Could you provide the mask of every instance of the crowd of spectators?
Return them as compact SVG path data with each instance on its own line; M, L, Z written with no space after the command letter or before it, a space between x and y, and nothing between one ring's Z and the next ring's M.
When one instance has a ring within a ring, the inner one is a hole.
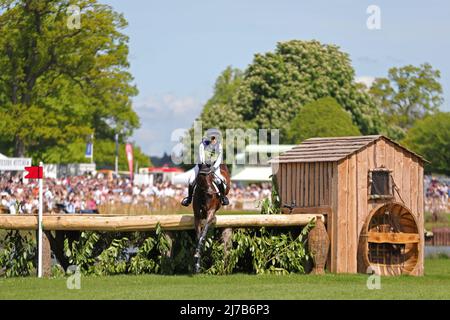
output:
M176 206L187 193L187 187L182 185L173 185L168 182L156 183L152 185L133 185L128 178L109 179L99 174L95 176L74 176L57 179L47 178L44 181L43 195L45 211L50 212L81 213L92 213L97 212L98 207L102 205L127 204L136 204L148 206L150 210L161 201L170 200ZM39 203L38 198L38 181L23 179L19 176L14 176L8 173L2 173L0 177L0 212L16 214L37 212ZM266 183L241 186L233 183L229 192L230 205L225 209L255 209L259 201L271 196L271 185ZM449 211L450 181L425 176L425 206L427 211Z
M174 199L173 203L179 203L187 193L187 186L173 185L169 182L157 183L153 185L133 185L128 178L108 179L101 174L94 177L90 176L74 176L57 179L48 178L44 179L43 195L45 212L86 213L96 213L99 206L109 204L145 204L151 208L156 202L162 199ZM37 212L39 203L38 198L39 194L38 181L23 179L19 176L13 176L7 173L0 176L0 209L4 212L8 212L12 214L31 213ZM229 197L231 203L230 208L235 208L240 203L255 203L271 194L270 184L254 184L243 187L233 184L230 190Z
M450 209L449 203L450 189L450 180L443 178L437 178L429 176L425 176L425 210L429 212L437 212L435 211L448 212Z

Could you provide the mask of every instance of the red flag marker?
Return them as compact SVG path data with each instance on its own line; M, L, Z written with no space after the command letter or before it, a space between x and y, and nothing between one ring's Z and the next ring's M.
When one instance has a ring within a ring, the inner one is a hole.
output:
M133 181L133 148L131 144L129 143L127 143L126 146L126 155L127 157L131 181Z
M42 179L43 177L43 167L39 166L32 166L28 167L25 167L25 170L29 173L23 178L30 179Z

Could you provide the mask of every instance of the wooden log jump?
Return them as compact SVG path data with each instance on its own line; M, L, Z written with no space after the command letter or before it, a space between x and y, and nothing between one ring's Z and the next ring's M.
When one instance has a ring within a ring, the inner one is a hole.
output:
M131 216L72 214L60 214L56 215L43 215L43 226L44 230L81 231L146 231L154 230L159 223L160 227L165 230L188 230L194 228L194 215L149 215ZM251 214L247 215L217 215L216 220L215 227L220 228L261 227L278 227L301 226L307 225L309 222L319 216L323 221L325 216L316 214L280 214L272 215ZM32 230L36 230L38 221L36 215L20 215L0 214L0 229Z

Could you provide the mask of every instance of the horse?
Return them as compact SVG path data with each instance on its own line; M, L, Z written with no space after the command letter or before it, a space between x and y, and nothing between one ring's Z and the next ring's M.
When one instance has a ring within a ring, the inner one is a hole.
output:
M200 272L201 251L209 228L215 221L215 213L221 208L221 203L217 188L214 184L215 177L214 176L214 172L210 166L205 165L201 165L196 179L195 188L193 196L193 205L195 229L198 241L194 258L196 258L195 269L196 274ZM229 194L230 186L230 177L228 169L225 164L220 164L220 171L226 182L225 195ZM202 230L201 219L207 219Z

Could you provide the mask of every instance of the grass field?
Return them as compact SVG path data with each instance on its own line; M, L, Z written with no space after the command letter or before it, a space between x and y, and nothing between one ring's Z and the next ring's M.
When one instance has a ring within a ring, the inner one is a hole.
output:
M81 277L81 290L70 290L66 288L66 278L43 279L30 278L20 278L0 279L0 299L450 299L450 259L431 259L426 261L425 269L427 274L423 277L414 277L406 276L381 278L381 290L369 290L366 285L367 275L338 275L328 274L324 276L300 275L289 275L285 276L265 275L261 276L240 274L228 276L163 276L153 275L133 276Z
M435 227L450 227L450 213L440 213L439 216L439 220L435 222L433 221L431 213L427 212L425 212L425 225L424 225L426 230L430 231Z

